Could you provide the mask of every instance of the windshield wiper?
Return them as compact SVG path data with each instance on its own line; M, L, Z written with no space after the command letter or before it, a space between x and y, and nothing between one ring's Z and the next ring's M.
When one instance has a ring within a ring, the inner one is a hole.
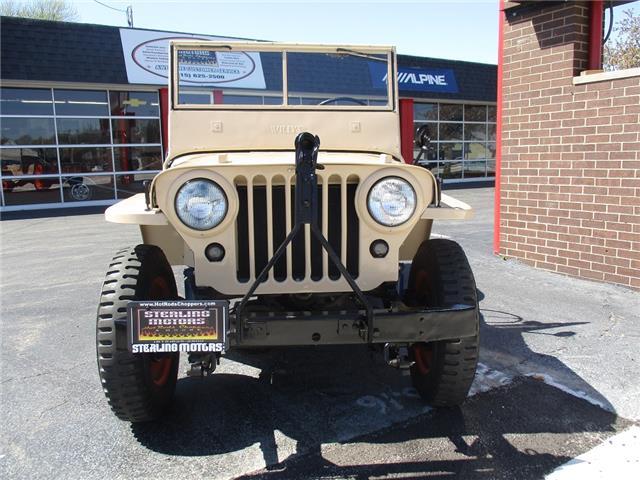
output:
M371 60L382 62L387 62L387 57L381 58L378 56L366 53L344 48L337 48L335 52L343 53L352 56L360 57L365 58Z

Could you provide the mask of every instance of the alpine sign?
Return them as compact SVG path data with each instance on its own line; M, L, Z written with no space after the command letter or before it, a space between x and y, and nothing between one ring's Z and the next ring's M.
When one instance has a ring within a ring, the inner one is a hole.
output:
M399 90L450 93L458 93L458 88L455 76L453 70L432 68L425 69L400 67L398 70L398 82ZM373 87L382 89L386 88L387 74L386 64L374 62L370 62L369 66Z

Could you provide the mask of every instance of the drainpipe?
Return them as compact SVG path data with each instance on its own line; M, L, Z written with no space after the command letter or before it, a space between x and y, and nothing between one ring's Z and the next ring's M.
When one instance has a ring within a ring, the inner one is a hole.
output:
M400 115L401 147L401 153L405 163L412 164L413 162L413 149L414 127L413 106L414 102L413 99L400 99L399 103Z
M159 96L161 125L162 143L164 154L163 162L165 160L168 152L169 147L168 142L168 113L169 105L168 92L168 88L159 88Z
M602 70L603 40L604 0L592 0L590 3L589 22L590 20L589 34L588 70Z
M500 214L501 196L501 170L502 148L502 104L503 66L504 32L504 26L506 19L504 12L504 0L500 0L498 11L499 19L498 54L497 77L497 95L496 118L496 154L494 200L494 227L493 250L494 254L498 254L500 250L500 224L501 218Z

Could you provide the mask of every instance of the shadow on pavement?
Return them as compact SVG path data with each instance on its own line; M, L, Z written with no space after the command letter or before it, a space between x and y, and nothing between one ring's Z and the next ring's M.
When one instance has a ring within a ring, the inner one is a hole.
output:
M93 206L91 207L71 207L34 210L26 210L3 212L0 216L0 220L17 220L34 219L60 217L101 214L105 212L107 206Z
M533 379L521 378L508 385L471 397L461 408L429 410L411 392L409 379L383 364L381 355L361 347L341 347L273 349L265 352L231 351L228 358L256 367L261 372L258 378L228 373L216 373L205 379L181 378L178 382L175 403L166 417L157 423L132 425L133 434L141 444L152 450L169 455L194 456L215 455L239 451L256 444L260 447L267 470L255 473L257 477L299 478L337 475L361 478L386 474L433 475L437 478L457 473L467 478L494 478L500 471L514 478L536 478L592 446L573 441L556 446L557 435L584 434L585 441L598 442L618 429L616 415ZM484 311L493 318L490 325L482 321L482 343L500 344L503 351L531 353L523 339L523 333L550 334L561 337L575 335L571 328L581 323L551 323L529 322L509 313ZM357 458L347 466L339 466L321 454L320 446L330 444L351 445L362 442L380 444L379 462L366 458ZM413 457L398 463L382 463L386 444L397 445L416 442L420 445ZM295 441L296 446L283 453L281 443L276 444L277 431ZM368 408L362 398L376 398L384 408ZM584 391L606 402L594 388L582 381ZM553 356L546 359L556 369L570 370ZM278 446L282 457L296 452L280 464L278 457ZM554 334L546 330L563 328Z
M570 338L575 336L574 327L587 324L589 322L550 322L528 321L517 315L511 313L481 308L481 339L482 347L491 351L492 356L500 363L509 365L510 370L518 370L518 363L527 363L526 370L539 369L536 373L553 375L557 372L559 376L555 380L570 386L575 391L610 411L615 411L613 405L597 390L556 357L549 355L533 352L524 340L524 334L546 336L560 338ZM561 342L555 341L562 349Z
M551 387L529 379L519 379L512 384L471 398L460 408L438 410L376 433L359 437L324 453L319 448L241 478L261 479L276 478L380 478L397 475L401 478L462 478L466 479L523 478L540 478L584 450L592 447L593 443L566 439L566 434L583 434L597 444L594 433L613 432L621 427L614 415ZM359 445L353 453L348 448Z

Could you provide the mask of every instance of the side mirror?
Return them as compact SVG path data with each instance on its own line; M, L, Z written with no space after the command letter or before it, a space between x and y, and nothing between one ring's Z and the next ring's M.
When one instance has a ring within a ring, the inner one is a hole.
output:
M414 140L414 144L420 148L420 152L416 158L414 159L413 164L417 164L422 157L426 155L428 149L431 143L431 137L429 136L428 125L423 125L419 127L415 134Z
M417 131L415 136L417 145L423 150L427 149L431 142L431 138L430 138L427 125L422 125Z

